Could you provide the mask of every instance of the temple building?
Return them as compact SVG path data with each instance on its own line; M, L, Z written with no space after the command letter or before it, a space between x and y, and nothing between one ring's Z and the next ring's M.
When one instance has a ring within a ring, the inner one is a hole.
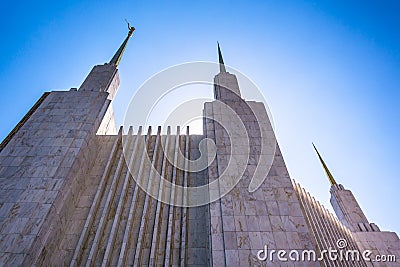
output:
M117 93L120 81L118 66L134 28L129 26L128 35L109 63L95 66L78 89L45 92L0 145L0 266L239 266L400 266L400 240L395 232L381 231L377 225L368 221L351 191L335 181L319 152L315 149L330 182L331 204L336 214L331 213L290 177L263 102L249 101L242 98L237 77L227 71L218 44L219 70L214 79L214 101L204 103L203 134L191 134L189 127L173 129L150 128L116 127L113 111L113 99ZM345 259L349 254L353 255L359 252L358 258ZM186 188L204 188L208 190L190 190ZM207 165L195 170L193 166Z

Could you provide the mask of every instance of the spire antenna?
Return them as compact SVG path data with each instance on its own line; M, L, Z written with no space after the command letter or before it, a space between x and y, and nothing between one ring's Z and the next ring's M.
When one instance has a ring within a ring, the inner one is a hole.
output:
M335 179L334 178L328 168L321 156L316 147L313 142L312 144L316 152L323 167L325 171L329 181L331 185L335 185L336 183Z
M130 23L125 19L126 23L127 21L128 29L128 34L127 36L117 51L114 55L112 59L110 60L109 64L114 64L112 65L118 66L119 64L126 47L129 40L135 30L136 29L132 26L130 26Z
M218 49L219 61L220 69L220 73L225 73L226 71L226 70L223 59L219 43L217 41Z

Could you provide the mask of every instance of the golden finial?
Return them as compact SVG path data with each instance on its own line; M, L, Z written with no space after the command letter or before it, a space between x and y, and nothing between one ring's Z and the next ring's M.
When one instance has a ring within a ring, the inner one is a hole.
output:
M220 47L219 42L217 42L218 52L219 60L220 70L221 74L222 72L226 72L226 70L223 59L222 54Z
M314 144L313 142L312 144L316 152L323 167L325 171L329 181L332 184L330 185L335 185L336 183L335 179L334 178L330 172L324 161L318 151L315 145Z
M122 44L113 57L110 61L109 64L113 64L116 66L118 66L123 54L129 39L132 35L132 34L135 29L132 25L131 27L130 24L125 18L126 23L127 21L129 31L127 36Z
M130 37L135 29L132 25L131 27L130 24L127 20L128 19L125 19L126 22L128 26L129 31L128 34Z

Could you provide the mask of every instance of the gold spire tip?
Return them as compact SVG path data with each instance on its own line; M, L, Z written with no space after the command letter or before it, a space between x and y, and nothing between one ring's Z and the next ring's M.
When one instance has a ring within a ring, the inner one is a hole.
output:
M130 26L130 24L127 20L126 18L125 20L126 22L129 30L128 35L131 36L133 32L134 30L135 32L135 28L132 26Z
M125 19L126 23L127 21L129 31L127 36L117 51L114 55L112 59L110 60L109 64L112 64L118 67L119 64L123 54L127 45L128 41L132 35L132 34L135 29L133 26L131 26L129 22Z
M335 185L336 183L336 182L333 176L329 170L327 166L322 158L322 157L318 151L315 145L314 144L313 142L312 144L313 146L323 167L325 171L329 181L331 185Z
M220 47L219 43L217 40L218 54L219 58L220 72L226 72L225 64L224 63L221 50Z

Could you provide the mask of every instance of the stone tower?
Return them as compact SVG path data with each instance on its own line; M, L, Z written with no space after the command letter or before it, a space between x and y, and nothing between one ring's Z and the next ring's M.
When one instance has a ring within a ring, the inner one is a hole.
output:
M226 70L219 45L218 49L220 70L214 79L214 101L204 103L203 135L193 135L186 129L177 128L175 135L169 127L164 135L160 128L116 129L111 103L119 87L118 65L134 28L129 26L128 35L110 62L93 68L78 90L46 92L0 145L0 265L13 266L256 266L383 266L398 266L398 263L376 263L364 259L345 261L330 258L322 252L330 248L334 249L371 250L372 255L393 255L400 258L400 243L396 233L381 232L375 224L369 223L351 192L335 182L320 155L320 159L331 181L332 204L337 216L333 215L290 178L263 103L242 99L237 77ZM197 164L209 164L204 169L192 171L189 160L197 160ZM321 260L302 260L296 257L305 253L311 257L313 251ZM208 185L206 193L180 189ZM213 141L214 147L203 145L205 139ZM344 239L347 245L343 247L337 242ZM277 251L286 251L285 256ZM200 157L204 151L207 157ZM192 203L193 199L201 204Z
M337 183L315 146L313 145L319 159L331 184L330 192L331 196L330 202L338 219L342 223L346 230L350 231L352 239L355 241L360 251L371 251L370 259L374 259L378 262L372 263L372 266L399 266L398 260L399 256L400 242L396 232L381 231L377 225L369 222L353 194L350 190L345 189L343 185ZM392 256L390 255L395 255L392 259L396 258L397 262L392 263L387 260L380 261L379 257Z

